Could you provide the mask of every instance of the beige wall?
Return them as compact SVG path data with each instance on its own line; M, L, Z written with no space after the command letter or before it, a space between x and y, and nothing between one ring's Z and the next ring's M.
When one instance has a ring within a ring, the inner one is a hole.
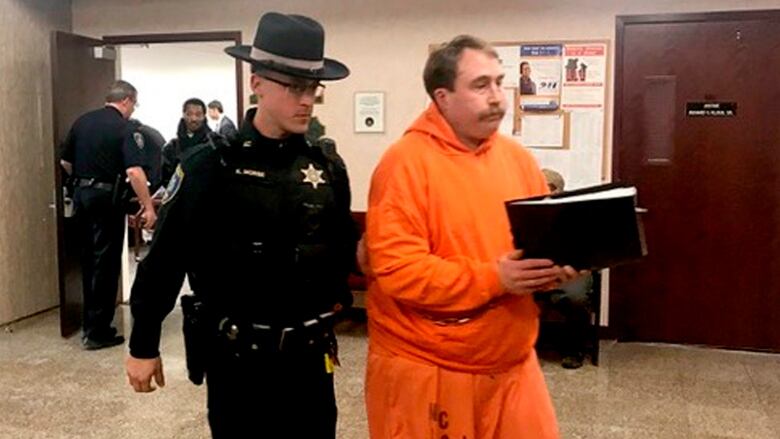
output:
M471 33L492 41L591 39L614 39L616 15L667 12L780 8L780 0L749 1L609 0L555 0L544 2L536 0L339 0L224 0L216 10L214 0L192 0L185 2L159 0L153 2L137 0L73 0L74 31L92 36L152 32L173 32L236 29L243 31L244 42L251 42L259 14L269 10L303 13L319 19L326 28L326 52L348 64L354 73L347 80L327 86L325 105L316 110L327 127L327 134L339 141L339 150L347 161L353 182L353 209L364 210L370 175L380 155L393 140L398 137L428 102L422 87L421 74L429 43L446 40L459 33ZM353 92L372 90L386 91L386 132L382 134L353 134ZM610 155L611 117L608 113L609 124L606 155ZM612 91L610 87L608 99L611 108Z
M221 2L210 0L177 1L173 0L73 0L73 20L75 32L93 36L116 34L153 33L217 30L242 30L245 43L251 43L259 14L271 10L301 13L318 18L326 27L326 53L348 64L354 73L347 80L328 85L324 105L315 111L327 127L327 134L339 142L339 150L349 165L353 192L353 210L365 210L368 185L371 173L382 152L397 138L428 102L422 87L421 74L429 43L447 40L460 33L471 33L491 41L525 41L607 39L614 50L615 19L616 15L780 8L780 0L653 0L394 0L225 0ZM357 91L386 91L386 132L382 134L353 134L353 94ZM612 116L611 112L613 91L610 83L607 93L607 132L605 153L605 176L610 174ZM602 324L607 324L608 308L607 281L602 292Z
M458 33L472 33L493 41L565 39L614 39L614 15L628 14L780 8L780 0L729 1L559 0L544 2L525 0L398 0L394 2L383 0L224 0L218 5L212 0L72 0L72 11L68 0L0 0L0 159L5 164L0 169L0 307L0 324L57 305L55 227L49 203L53 202L53 177L49 38L51 30L69 30L72 18L74 32L92 36L157 32L173 32L240 29L246 41L251 41L259 14L267 10L304 13L318 18L326 26L328 54L346 62L354 72L348 80L329 85L325 104L317 110L330 135L338 140L353 177L354 209L363 210L370 173L385 147L398 137L426 103L420 77L428 43L446 40ZM354 134L352 128L352 93L366 90L386 90L387 117L385 134Z
M53 212L48 206L53 202L52 108L50 62L50 31L55 30L69 30L71 25L70 1L32 0L0 0L0 104L0 178L0 276L0 323L4 323L58 304L56 256L56 229Z

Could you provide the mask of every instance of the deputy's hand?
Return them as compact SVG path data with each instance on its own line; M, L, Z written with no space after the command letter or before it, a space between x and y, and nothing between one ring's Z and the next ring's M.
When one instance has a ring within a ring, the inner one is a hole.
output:
M145 229L149 230L153 229L157 219L157 216L153 208L149 209L150 208L145 208L141 214L142 221L142 225Z
M561 279L567 279L572 272L576 275L576 271L568 267L569 270L556 265L550 259L523 259L523 250L516 250L501 257L498 262L499 277L502 285L507 292L518 295L524 295L546 289L553 289L561 284Z
M128 355L126 362L126 371L129 384L133 387L136 392L148 393L157 389L151 382L152 377L158 386L165 387L165 381L161 357L157 357L152 359L140 359Z

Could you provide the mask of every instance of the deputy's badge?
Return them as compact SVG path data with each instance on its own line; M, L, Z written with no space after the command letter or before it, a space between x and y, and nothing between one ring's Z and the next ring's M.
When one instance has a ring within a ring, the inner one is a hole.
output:
M162 200L162 204L165 204L171 200L175 197L182 184L185 175L181 165L178 165L167 186Z
M139 149L143 149L145 145L144 143L144 139L142 134L138 132L134 132L133 134L133 138L135 142Z
M307 168L299 170L304 174L303 183L311 183L314 189L317 189L317 186L326 182L322 175L324 171L318 170L310 163Z

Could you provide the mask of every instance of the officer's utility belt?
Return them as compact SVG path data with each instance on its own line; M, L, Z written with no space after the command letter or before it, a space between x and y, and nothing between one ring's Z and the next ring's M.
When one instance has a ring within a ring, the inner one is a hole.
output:
M114 191L114 184L97 181L95 178L80 178L78 177L74 179L75 186L80 187L90 187L102 190L109 191Z
M229 346L234 354L239 355L247 353L271 353L316 350L326 352L335 350L335 338L333 334L333 328L336 312L330 311L319 315L311 319L289 326L278 326L260 323L246 323L226 317L219 321L218 330L219 339Z
M430 321L439 326L448 326L465 324L482 316L489 310L496 307L507 296L503 296L492 300L486 304L472 310L461 313L432 313L421 311L415 311L418 315Z

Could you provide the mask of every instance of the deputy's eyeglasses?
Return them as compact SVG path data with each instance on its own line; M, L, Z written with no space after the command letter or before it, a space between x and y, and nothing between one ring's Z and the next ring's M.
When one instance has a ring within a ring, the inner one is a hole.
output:
M320 97L324 94L325 85L318 82L306 83L290 83L266 76L262 77L286 88L287 93L292 95L297 98L305 96L312 96L316 98Z

